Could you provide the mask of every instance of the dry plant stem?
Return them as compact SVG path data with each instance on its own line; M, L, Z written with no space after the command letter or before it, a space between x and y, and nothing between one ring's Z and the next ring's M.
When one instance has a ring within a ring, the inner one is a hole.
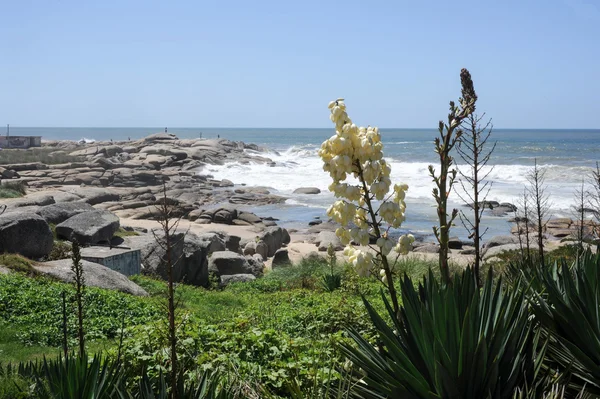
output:
M65 359L68 355L68 338L67 323L66 300L66 292L62 290L61 294L62 302L62 325L63 343L62 341L63 353L65 357Z
M178 397L177 386L178 365L177 354L177 328L175 318L176 307L173 269L174 263L172 257L172 234L177 228L180 218L176 219L173 223L171 220L172 212L171 206L168 203L166 192L166 183L163 182L163 194L162 203L157 208L157 215L156 219L161 226L164 234L165 243L163 248L165 251L165 260L167 265L168 279L168 288L167 297L169 331L168 336L170 347L170 355L171 367L170 384L171 382L170 398L175 399ZM160 244L160 239L155 234L155 238Z
M447 285L451 283L448 261L449 247L449 232L452 224L458 213L458 209L453 209L449 217L447 213L448 198L457 174L456 169L450 169L453 164L453 157L449 154L463 133L460 127L462 121L474 112L477 99L470 73L467 69L462 69L460 74L462 87L461 91L460 106L456 106L454 102L450 102L450 110L447 125L440 121L438 129L440 137L435 139L435 150L439 157L441 170L437 177L433 165L429 165L429 172L436 185L432 192L437 204L437 213L440 225L434 227L433 231L440 246L439 255L439 264L443 282Z
M80 246L75 239L72 243L72 270L74 274L74 279L76 291L76 299L78 323L79 356L83 357L85 353L85 336L83 324L84 314L83 297L85 286L85 280L83 274L83 270L81 262Z
M382 237L375 211L374 211L369 193L369 191L364 178L363 177L363 171L359 162L355 163L358 173L359 179L363 187L363 196L371 221L375 235L377 239ZM391 269L387 257L385 256L378 250L377 252L381 259L382 265L386 275L387 281L387 288L391 298L394 311L397 316L399 315L399 306Z
M483 126L479 125L485 114L480 117L472 114L464 122L466 134L463 134L457 148L459 154L465 163L469 165L470 174L459 171L462 178L460 182L463 193L456 189L457 195L468 205L472 204L473 216L472 222L462 210L459 215L463 225L470 234L469 238L473 238L475 247L474 276L479 287L483 286L480 272L482 258L480 245L483 237L487 230L481 231L481 221L485 207L480 204L485 202L491 188L491 183L485 181L493 169L493 167L485 174L482 169L487 165L497 143L492 144L491 149L486 149L486 144L492 132L491 119ZM488 134L482 135L485 131Z
M547 193L545 191L545 170L539 168L537 164L537 159L534 160L534 167L529 176L531 196L533 197L534 205L534 212L536 217L538 238L537 237L538 253L541 264L545 266L544 251L544 244L543 244L545 221L549 211L549 201Z

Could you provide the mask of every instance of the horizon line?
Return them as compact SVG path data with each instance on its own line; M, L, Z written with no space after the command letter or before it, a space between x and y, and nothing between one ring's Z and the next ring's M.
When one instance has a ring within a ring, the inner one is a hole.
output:
M28 128L39 129L122 129L159 129L161 133L164 128L157 126L15 126L9 125L11 129L24 129ZM335 129L332 127L247 127L224 127L204 126L200 127L190 126L179 126L171 127L167 126L168 129L255 129L268 129L272 130L276 129L301 130L324 130ZM594 128L589 127L583 128L563 127L559 128L531 127L499 127L493 126L493 130L579 130L600 130L600 127ZM379 129L390 130L390 129L405 130L438 130L438 127L379 127Z

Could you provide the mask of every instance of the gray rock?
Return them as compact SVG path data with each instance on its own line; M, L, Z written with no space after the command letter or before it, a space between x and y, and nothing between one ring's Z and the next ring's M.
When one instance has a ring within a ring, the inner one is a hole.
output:
M35 196L31 196L15 201L12 205L15 207L40 206L45 206L56 203L54 197L49 195L39 195Z
M286 236L287 231L283 231L286 230L280 227L274 226L266 229L259 238L262 241L266 244L268 249L267 256L270 257L274 255L277 249L281 248L284 243ZM289 234L287 236L289 239Z
M71 217L84 212L94 211L95 210L90 204L83 202L65 202L61 203L58 203L42 207L36 213L46 220L48 223L57 224L61 223Z
M321 231L317 236L314 243L318 246L318 251L327 251L329 245L332 245L336 251L342 250L343 246L339 239L334 232L330 231Z
M315 226L323 223L323 221L319 219L314 219L316 220L312 220L307 224L310 226Z
M245 257L249 264L252 271L252 274L258 277L262 276L265 265L262 256L255 254L256 255L249 256L245 256Z
M245 255L253 255L256 253L256 249L257 243L254 241L250 241L244 246L243 253Z
M218 276L237 274L252 274L257 273L250 265L246 257L240 254L230 251L219 251L212 254L209 260L208 267L209 272L215 273Z
M291 265L291 262L289 257L288 250L283 248L279 248L276 252L273 257L272 262L272 267L274 268L280 266L286 266Z
M464 255L475 255L475 248L466 248L459 251L459 254Z
M322 191L318 188L314 187L300 187L302 188L298 188L293 191L294 194L320 194L321 192Z
M178 138L176 135L167 133L157 133L148 136L143 139L145 142L149 142L164 141L178 140Z
M187 234L177 233L171 237L171 253L173 264L173 276L175 281L198 286L208 286L208 258L214 249L220 250L225 248L223 240L217 233L209 233L199 236L188 232ZM144 274L154 275L163 279L168 279L168 265L166 257L164 237L157 232L160 244L153 235L125 237L125 245L135 249L140 249L142 262L144 269Z
M220 285L221 287L225 287L233 283L248 282L253 281L257 278L254 275L250 274L236 274L232 275L224 275L220 276Z
M217 223L228 224L232 224L232 221L237 218L237 211L234 209L226 208L223 208L219 209L214 213L213 222Z
M242 220L248 222L252 224L261 223L262 219L253 213L249 212L245 212L243 211L238 213L237 218L237 219Z
M147 292L122 274L102 265L88 261L82 260L83 273L86 285L89 286L119 291L138 296L147 296ZM35 270L43 274L47 275L65 282L72 282L74 275L71 270L72 262L69 258L50 262L39 263L32 266Z
M93 205L99 204L105 202L115 202L120 200L120 195L114 192L111 192L106 189L98 188L90 188L86 187L84 188L79 188L72 190L72 193L82 198L83 201Z
M457 237L451 237L448 242L448 247L451 249L462 249L463 244L461 240Z
M240 245L240 241L241 239L239 236L229 235L225 237L225 245L227 249L234 252L241 253Z
M8 214L0 215L0 252L17 253L29 258L36 259L40 258L49 254L53 246L53 235L48 224L43 218L36 214L32 213L21 213L17 212Z
M483 248L490 248L503 245L510 244L517 244L518 242L518 238L513 236L494 236L483 245Z
M114 234L119 229L120 223L119 218L109 211L95 210L94 211L86 212L75 215L56 226L56 232L57 236L71 241L76 240L83 245L90 245L110 241Z
M291 238L289 233L287 229L283 228L282 231L282 240L283 244L287 245L288 244L291 242Z
M439 253L440 249L439 245L433 244L425 244L414 249L413 252L422 253Z
M497 255L503 252L516 250L520 250L520 245L517 243L511 243L513 244L508 244L498 245L493 247L489 247L483 250L483 259L488 259Z
M262 257L263 260L267 260L269 251L268 246L264 241L261 240L256 243L255 249L255 253Z

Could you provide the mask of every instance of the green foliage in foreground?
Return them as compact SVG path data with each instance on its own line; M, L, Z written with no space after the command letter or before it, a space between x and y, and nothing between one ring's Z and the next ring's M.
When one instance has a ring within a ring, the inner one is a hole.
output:
M523 290L506 289L501 281L494 285L490 275L481 291L474 283L473 272L468 268L460 275L455 275L452 285L440 285L431 273L416 290L413 282L408 276L403 279L401 286L403 304L399 318L394 317L393 311L386 299L386 307L393 324L389 325L366 300L365 303L377 331L384 351L365 340L361 334L352 330L351 335L358 346L344 344L344 352L357 368L363 371L357 375L367 383L357 384L352 395L357 398L404 397L419 398L511 398L517 389L533 385L544 356L544 346L539 343L539 335L534 332L535 323L530 321Z
M600 381L597 368L599 358L600 255L585 254L579 261L550 268L525 264L505 269L512 275L507 284L489 277L481 291L476 288L470 269L457 275L449 287L442 285L433 271L421 278L428 265L413 259L400 262L396 271L411 273L401 281L402 308L397 321L385 297L380 295L381 282L361 278L345 267L334 268L341 277L341 287L330 292L322 286L323 275L332 274L331 265L318 261L305 261L296 267L281 268L254 282L235 284L218 291L182 285L177 286L181 305L178 321L179 392L185 392L183 397L249 397L282 398L368 397L554 399L571 397L596 398ZM164 310L160 306L166 287L164 282L139 276L133 279L152 295L145 299L89 287L87 294L88 351L102 354L104 360L72 364L76 359L41 362L21 364L30 372L14 372L16 366L0 365L0 398L45 397L42 389L95 385L89 392L98 392L103 385L117 387L119 398L165 398L170 367ZM0 357L23 360L42 349L53 358L60 343L60 294L64 289L72 298L72 287L43 278L14 274L0 277ZM125 314L125 334L121 352L115 342ZM17 341L23 350L15 356L11 351ZM69 320L69 329L74 339L74 320ZM22 346L44 344L52 347Z
M17 336L22 345L38 345L60 347L62 338L62 308L61 295L64 290L67 294L67 298L73 298L74 290L73 285L56 282L45 278L31 278L18 274L0 275L0 320L10 324L14 328L18 328ZM125 325L145 324L158 318L159 309L155 301L106 290L89 287L84 296L86 315L85 319L87 336L89 340L107 339L116 337L124 318ZM76 328L72 302L70 302L67 309L70 337L74 340Z
M521 268L520 272L531 283L530 296L534 315L544 326L544 333L549 339L547 362L549 367L554 365L570 374L570 386L576 393L583 389L595 395L600 395L600 254L585 252L570 266L564 261L549 267L534 266Z

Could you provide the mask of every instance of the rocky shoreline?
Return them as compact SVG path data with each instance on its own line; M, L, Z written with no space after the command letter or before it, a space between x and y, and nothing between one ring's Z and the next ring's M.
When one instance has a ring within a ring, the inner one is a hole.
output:
M324 252L330 244L339 251L342 247L334 232L337 226L327 221L315 220L303 231L289 231L279 226L273 218L259 216L246 209L267 204L283 203L287 198L270 193L268 188L234 186L234 182L199 174L205 165L232 162L274 164L267 151L253 144L226 140L190 139L182 140L171 134L159 133L134 141L83 143L56 141L44 143L43 149L54 162L35 162L0 165L1 182L20 182L29 188L25 198L0 200L5 211L0 216L0 251L20 253L33 259L43 259L52 249L54 239L51 225L59 239L76 240L85 246L104 245L124 247L139 250L144 273L165 276L160 243L155 238L157 204L166 203L173 206L173 217L182 217L187 234L181 234L176 250L176 278L190 284L206 286L209 282L209 272L217 275L223 285L236 281L247 281L261 276L265 267L277 267L315 251ZM550 242L557 242L573 234L578 225L571 220L563 219L549 222L546 235ZM515 226L512 236L490 238L485 245L486 259L503 250L514 249L517 243ZM451 242L452 257L460 263L470 263L474 251L471 243L454 238ZM490 201L485 204L493 216L504 216L515 211L514 205ZM415 244L413 256L430 256L440 251L435 243L422 243ZM60 267L47 264L35 268L39 271L68 281L68 270L59 273ZM123 226L139 235L120 238L114 236ZM318 188L300 187L294 193L303 194L319 194ZM126 287L125 292L140 293L137 289Z

